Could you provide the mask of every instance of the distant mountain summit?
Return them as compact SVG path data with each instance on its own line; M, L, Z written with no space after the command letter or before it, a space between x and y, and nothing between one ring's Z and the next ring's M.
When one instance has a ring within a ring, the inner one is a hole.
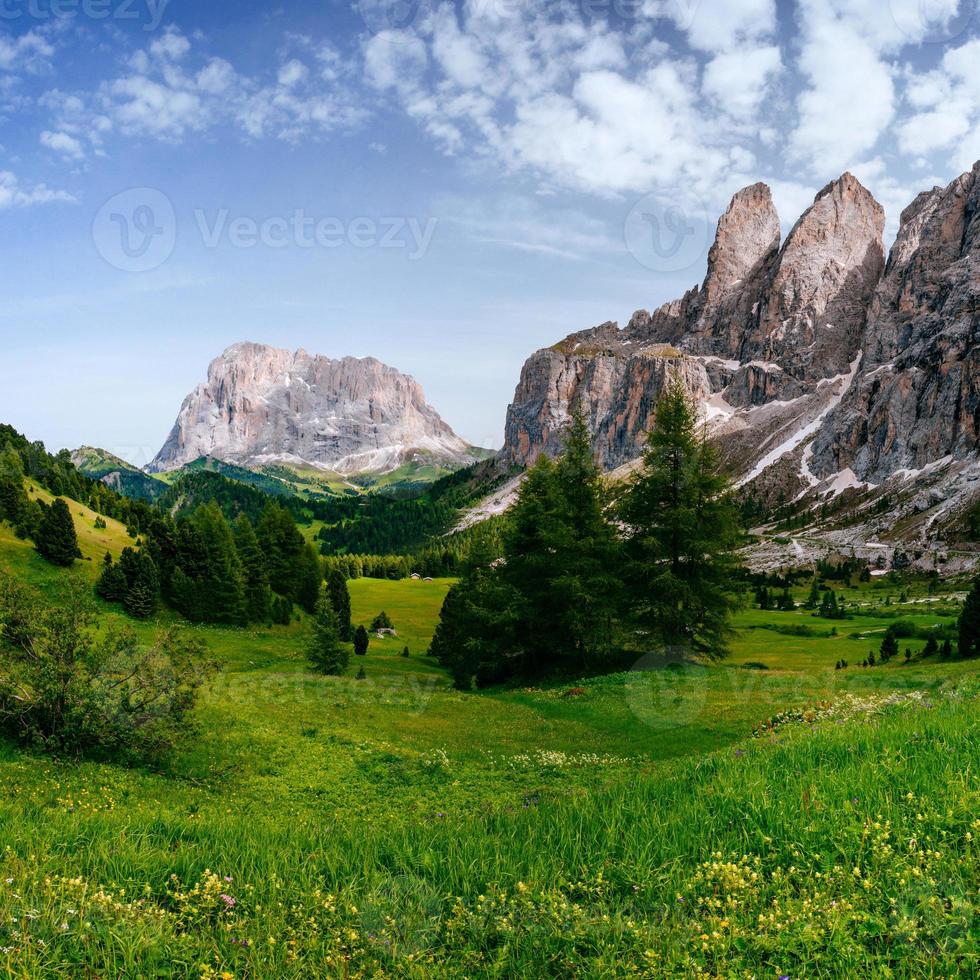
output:
M469 465L486 455L463 441L427 402L421 387L414 379L372 358L332 358L246 342L232 345L210 364L207 380L186 398L168 440L147 469L152 472L174 471L204 456L251 468L281 464L311 466L348 476L391 472L405 465L436 466L454 469Z

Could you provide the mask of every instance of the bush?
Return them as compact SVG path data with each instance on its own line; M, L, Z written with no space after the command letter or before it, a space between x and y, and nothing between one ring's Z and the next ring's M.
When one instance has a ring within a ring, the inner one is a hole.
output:
M394 625L387 613L382 610L372 621L370 627L371 631L373 632L384 629L394 629Z
M0 596L0 730L20 742L45 751L78 755L96 753L127 758L158 756L185 738L199 689L213 670L202 642L173 629L161 632L150 646L141 646L131 630L100 630L88 598L79 589L67 589L54 606L48 607L21 586L8 586Z

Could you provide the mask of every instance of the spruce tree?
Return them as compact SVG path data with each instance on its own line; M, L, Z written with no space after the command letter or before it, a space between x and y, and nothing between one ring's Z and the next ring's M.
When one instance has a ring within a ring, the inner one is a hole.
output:
M234 526L235 544L243 575L245 600L245 617L248 622L268 622L271 617L272 597L265 560L252 524L246 515L242 514L237 519Z
M350 650L341 640L338 619L328 592L324 587L317 604L312 627L312 634L307 651L308 658L316 671L330 675L342 675L350 664Z
M959 620L958 630L959 634L958 654L960 658L971 658L980 654L980 575L975 580L972 588L965 601Z
M111 554L107 552L104 559L102 572L95 588L97 595L109 602L122 602L127 590L127 583L125 574L120 565L114 562Z
M277 594L285 596L295 603L300 604L300 594L302 590L300 579L300 564L306 545L303 537L289 511L273 501L265 507L256 530L262 550L266 557L270 586ZM319 581L313 593L314 604L319 594Z
M314 614L323 582L323 569L320 558L312 545L304 544L299 556L295 572L295 588L294 599L307 613Z
M37 531L35 542L38 552L51 563L64 567L70 567L80 555L74 524L68 505L63 499L57 498L46 508Z
M732 589L739 536L736 511L730 499L728 482L703 430L699 431L690 399L680 384L673 384L660 396L641 470L628 485L620 508L625 529L631 604L636 618L671 659L695 653L713 657L724 656L730 631L729 618L736 602Z
M366 655L369 645L369 638L367 630L363 625L359 625L354 634L354 653L359 656Z
M614 649L615 624L622 606L622 549L617 533L607 515L609 496L600 467L595 462L590 432L583 414L576 412L565 438L555 468L558 496L558 510L552 528L550 547L554 556L553 601L559 602L560 639L568 653L563 659L577 661L573 666L588 669L607 659Z
M199 507L191 519L203 546L203 577L197 580L196 585L202 591L201 619L206 622L240 624L245 621L245 597L244 578L231 530L218 505L212 502Z
M350 642L352 638L351 615L351 601L347 577L340 568L334 567L330 572L327 578L327 587L333 607L338 619L340 637L345 642Z
M899 645L898 640L893 631L889 629L882 641L879 653L881 662L885 663L899 653ZM869 656L869 662L872 657Z
M135 618L146 619L153 615L158 607L160 592L159 576L155 564L148 554L142 550L135 553L132 575L128 580L128 586L123 599L123 605L127 613Z

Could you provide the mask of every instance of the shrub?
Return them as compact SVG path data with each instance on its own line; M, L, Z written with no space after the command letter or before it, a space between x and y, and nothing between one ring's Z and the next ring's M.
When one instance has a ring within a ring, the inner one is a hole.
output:
M377 631L383 629L394 629L394 625L387 613L382 610L372 621L370 627L371 631Z
M78 588L66 590L55 606L47 607L34 595L21 588L5 590L0 599L0 730L20 742L50 752L81 754L97 752L130 758L160 755L185 736L199 689L212 671L203 643L173 629L161 632L150 646L141 646L130 630L99 630L89 599Z

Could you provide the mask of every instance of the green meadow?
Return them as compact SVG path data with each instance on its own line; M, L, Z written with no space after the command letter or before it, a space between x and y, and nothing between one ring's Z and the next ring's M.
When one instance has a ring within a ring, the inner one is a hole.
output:
M460 694L425 653L449 582L356 580L350 584L355 625L387 610L399 636L373 642L343 679L310 674L302 653L309 625L242 630L196 627L222 668L206 689L184 747L165 765L147 768L51 759L0 743L0 974L13 977L913 977L977 975L980 806L976 664L917 657L929 632L955 622L960 585L930 597L924 583L842 589L854 616L826 621L807 612L739 611L729 658L717 664L670 669L646 657L620 673L558 684ZM68 573L53 569L6 528L0 528L0 572L22 578L55 598L68 576L94 582L102 555L131 543L120 525L95 529L95 515L71 505L85 560ZM898 619L915 633L887 666L856 666ZM163 623L136 625L145 638Z

